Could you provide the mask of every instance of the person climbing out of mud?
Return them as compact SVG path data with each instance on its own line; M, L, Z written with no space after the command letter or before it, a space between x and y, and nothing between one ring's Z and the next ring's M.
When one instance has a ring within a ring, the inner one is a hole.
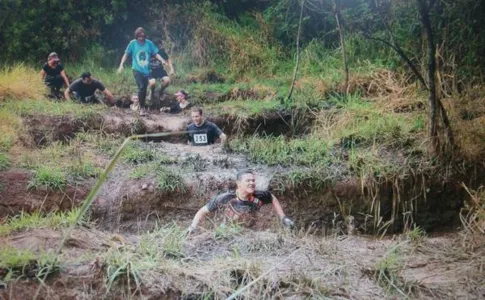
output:
M46 64L45 62L40 73L46 85L50 90L49 98L57 99L61 99L62 97L60 90L64 83L68 88L69 84L69 81L63 66L56 52L53 52L49 54Z
M151 101L155 100L155 95L156 83L157 79L161 79L161 86L159 91L158 98L159 98L163 95L163 91L167 88L170 83L170 76L175 75L175 71L171 60L165 50L163 46L162 40L157 38L153 40L155 44L159 49L159 53L161 57L165 60L170 69L169 73L167 73L162 62L158 60L155 56L152 56L150 60L150 69L148 85L148 99Z
M152 41L146 38L146 33L144 28L140 27L135 30L135 39L129 43L121 60L120 65L118 69L118 73L122 73L124 64L129 55L132 57L132 68L134 77L138 87L138 98L140 110L140 116L144 116L148 114L145 106L145 102L147 94L148 83L150 70L149 65L151 56L155 56L161 63L166 63L164 59L159 55L159 50ZM138 105L133 106L138 108Z
M191 108L190 107L190 103L187 99L189 95L183 90L181 90L177 92L173 95L177 98L167 107L163 107L159 110L162 112L176 114L181 112L185 109Z
M198 225L203 218L208 214L219 210L222 211L226 220L238 222L248 225L253 224L256 218L256 214L264 204L272 204L272 208L280 218L282 225L289 227L293 227L294 223L290 218L286 216L279 201L271 192L267 191L256 190L256 182L254 172L249 169L245 169L238 172L236 177L237 189L233 191L222 193L210 200L206 205L199 209L188 229L188 233L192 233L196 231Z
M189 137L189 143L194 146L202 146L211 145L215 143L217 138L220 138L222 148L227 150L227 137L217 125L203 118L203 112L201 108L197 107L193 107L191 110L191 116L193 123L188 126L187 129Z
M96 93L95 95L96 90L100 90L105 95L105 99L110 103L108 104L113 104L113 96L110 91L106 88L102 82L92 77L90 72L86 71L81 74L81 77L71 83L71 85L65 90L64 95L67 100L71 100L71 91L77 99L82 103L104 103L103 101L97 98Z

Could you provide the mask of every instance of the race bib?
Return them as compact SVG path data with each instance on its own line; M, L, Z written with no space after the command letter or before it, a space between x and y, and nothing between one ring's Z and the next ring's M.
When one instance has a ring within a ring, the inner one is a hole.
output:
M194 134L193 139L195 144L206 144L208 143L207 134L203 133L205 134Z

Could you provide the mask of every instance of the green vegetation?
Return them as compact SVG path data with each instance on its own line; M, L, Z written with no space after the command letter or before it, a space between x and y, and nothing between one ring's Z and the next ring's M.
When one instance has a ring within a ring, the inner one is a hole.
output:
M163 191L170 192L183 193L187 191L187 188L182 177L176 172L172 169L159 167L157 170L156 177L157 189Z
M157 154L155 150L148 144L137 141L132 141L124 148L122 156L125 162L135 164L141 164L146 163L152 161L156 158Z
M247 138L242 138L232 141L231 146L234 150L248 154L248 156L252 161L264 163L270 165L275 165L279 164L287 166L292 165L323 165L327 163L329 146L324 140L309 136L301 139L297 138L289 140L282 136L274 137L264 137L252 136Z
M29 190L31 188L40 189L63 190L67 183L66 175L59 167L53 166L41 165L35 170L31 179L28 186Z
M10 167L11 163L8 157L5 153L0 152L0 171L7 169Z
M4 236L16 231L24 230L28 230L46 228L54 229L65 228L74 224L77 217L79 213L79 209L72 209L74 210L63 212L56 212L45 214L39 211L36 211L30 214L22 212L22 213L14 217L9 218L2 224L0 224L0 236Z
M34 253L28 250L19 249L3 245L0 248L0 269L7 274L0 274L0 279L4 282L9 282L22 277L42 279L42 277L50 275L59 271L60 267L59 263L56 261L56 257L51 253L46 253L44 252L40 254Z

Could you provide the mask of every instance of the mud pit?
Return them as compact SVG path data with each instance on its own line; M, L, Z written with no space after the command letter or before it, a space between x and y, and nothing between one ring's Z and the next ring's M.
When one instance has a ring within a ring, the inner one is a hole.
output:
M196 211L217 193L234 188L234 178L237 169L249 167L254 169L263 184L288 173L291 169L249 163L243 155L222 153L217 147L191 147L182 143L181 139L172 139L168 141L143 143L144 147L171 159L162 162L155 159L150 162L181 176L186 191L160 189L156 172L150 172L138 180L131 177L138 165L120 163L111 174L94 203L91 212L91 218L97 222L96 228L77 229L62 252L62 270L48 279L38 299L123 299L132 297L138 299L224 299L237 289L265 274L253 287L243 294L245 299L263 299L280 298L297 299L318 298L346 299L445 298L480 298L483 294L483 272L468 263L435 249L454 249L455 238L431 238L417 246L406 240L395 241L340 235L347 233L347 220L337 214L341 205L351 203L356 212L364 211L364 193L360 182L339 173L338 182L323 189L301 193L303 186L282 191L279 187L280 182L272 181L269 187L281 200L286 213L297 221L302 231L292 233L282 231L268 206L260 212L259 222L251 229L221 229L208 220L197 234L186 239L180 232L188 225ZM177 131L186 126L189 117L153 115L143 120L142 127L137 118L116 109L98 125L109 131L121 130L124 134L158 131ZM57 248L63 232L44 229L32 231L15 232L0 240L1 244L42 253ZM0 294L5 299L29 299L39 287L38 281L31 278L10 283ZM135 263L135 275L126 276L130 271L124 270L111 286L109 268L118 268L113 257ZM378 269L382 260L398 255L400 270ZM52 196L51 210L71 208L55 204L62 201ZM392 284L382 282L382 274L396 276ZM87 190L82 194L70 195L76 204L83 200ZM384 188L381 193L392 199L389 190ZM312 235L321 228L325 235ZM13 178L7 186L15 185ZM337 171L343 166L333 166ZM27 199L33 195L23 194ZM397 289L388 286L397 285Z

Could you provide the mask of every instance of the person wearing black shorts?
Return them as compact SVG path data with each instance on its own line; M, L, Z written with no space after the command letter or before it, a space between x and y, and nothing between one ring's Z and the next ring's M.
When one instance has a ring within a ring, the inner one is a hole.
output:
M78 100L82 103L94 103L103 102L96 98L96 90L100 91L104 94L106 99L109 103L113 103L113 96L110 91L106 88L102 82L92 77L90 72L83 72L81 77L74 81L72 83L64 92L65 97L67 100L71 100L70 93L72 92Z
M278 199L271 193L267 191L256 190L256 183L255 176L252 170L246 169L238 172L236 177L237 189L233 191L222 193L212 199L208 203L198 210L188 230L189 233L193 233L202 219L208 214L213 212L222 211L224 218L228 221L241 223L245 225L251 225L255 223L256 214L264 204L271 204L273 209L279 217L282 225L289 227L293 227L294 223L290 218L285 215Z
M148 88L149 92L148 99L153 100L155 96L156 83L157 79L161 79L161 87L159 93L159 97L161 97L164 91L170 83L170 78L166 71L162 62L158 60L153 56L150 61L150 72L149 77ZM161 39L154 39L154 43L156 44L159 49L159 53L161 57L165 60L170 69L170 75L174 75L175 73L173 65L171 60L163 47L163 43Z

